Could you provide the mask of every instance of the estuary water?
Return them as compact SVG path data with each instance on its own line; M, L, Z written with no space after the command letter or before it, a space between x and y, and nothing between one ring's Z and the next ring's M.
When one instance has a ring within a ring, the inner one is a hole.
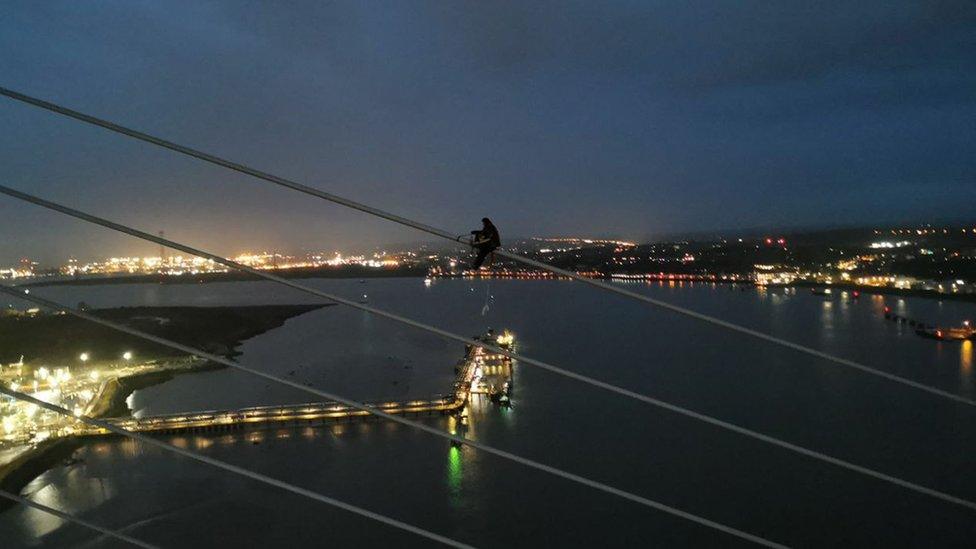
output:
M419 279L304 280L303 282L355 299L466 335L508 328L517 335L518 352L966 499L976 499L976 409L569 281L437 280L428 287ZM976 534L976 512L817 461L518 363L510 410L477 399L471 406L468 437L577 473L784 544L802 547L972 547ZM168 441L479 546L735 547L749 544L676 517L616 498L395 424L383 422L163 437ZM33 499L166 547L323 545L420 547L427 542L377 523L126 439L103 439L77 450L79 462L47 471L23 490ZM857 301L838 294L826 299L802 289L732 288L726 284L629 284L648 295L813 347L970 398L976 398L972 342L938 342L917 337L908 326L882 320L882 308L930 323L956 325L976 316L976 304L863 294ZM463 346L344 307L334 305L305 314L242 345L240 362L358 399L420 397L448 391ZM228 305L315 302L309 296L265 281L190 285L120 285L36 288L38 296L99 307L131 305ZM137 415L307 401L315 398L229 369L190 375L135 393L128 402ZM0 514L2 547L115 547L119 544L34 510L15 507ZM428 423L448 429L449 419L431 418Z

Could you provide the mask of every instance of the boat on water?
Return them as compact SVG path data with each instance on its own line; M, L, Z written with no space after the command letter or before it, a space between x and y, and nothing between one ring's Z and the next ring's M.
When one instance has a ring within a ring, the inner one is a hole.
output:
M500 389L493 387L489 390L489 398L491 402L508 408L511 404L511 384L510 380L505 381Z
M953 328L927 327L920 327L915 330L916 334L923 337L940 340L972 340L976 339L976 329L973 329L967 321L963 327Z
M826 296L832 296L832 288L811 288L811 294L815 295Z
M489 393L489 398L492 403L505 407L509 407L511 403L510 397L508 393L503 391L499 391L495 392Z

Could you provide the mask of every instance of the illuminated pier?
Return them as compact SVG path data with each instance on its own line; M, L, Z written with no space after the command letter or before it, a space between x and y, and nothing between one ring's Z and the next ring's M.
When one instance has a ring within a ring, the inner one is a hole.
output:
M164 433L193 432L219 432L251 426L271 425L278 426L306 426L312 424L377 419L366 411L335 402L324 402L288 405L252 407L239 409L193 412L107 420L119 427L130 431ZM459 361L453 393L423 399L364 403L369 407L386 413L410 417L453 414L461 410L473 394L497 395L499 390L498 375L504 373L511 376L511 359L468 345L464 359ZM512 336L506 333L496 338L490 335L479 338L506 347L512 346ZM111 435L112 433L102 429L92 428L77 433L83 435ZM509 390L506 382L503 390Z

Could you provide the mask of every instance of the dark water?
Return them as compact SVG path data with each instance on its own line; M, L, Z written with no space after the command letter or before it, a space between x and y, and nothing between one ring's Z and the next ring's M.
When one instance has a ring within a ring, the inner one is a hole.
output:
M961 497L976 499L976 409L569 282L491 281L494 303L483 317L486 282L438 281L428 289L417 279L309 282L351 297L367 292L372 304L466 334L507 326L517 334L522 353ZM976 538L976 513L519 364L512 410L475 402L469 437L578 473L785 544L804 547L972 547ZM167 440L479 546L634 546L727 547L745 543L694 524L465 448L452 450L447 442L393 423L246 432L220 436L173 436ZM82 463L49 471L25 489L34 499L165 546L331 544L423 546L423 541L362 518L130 441L105 439L79 451ZM915 319L953 325L976 315L973 304L864 296L857 302L816 297L803 290L733 291L720 285L633 286L663 299L768 332L975 399L972 343L927 341L880 317L884 304ZM350 310L332 306L298 318L244 345L243 361L354 397L423 395L449 383L460 346ZM191 286L117 286L37 289L45 297L105 306L128 304L225 304L305 302L303 295L262 282ZM132 408L147 413L310 400L308 395L276 388L242 374L220 371L181 378L133 395ZM15 508L0 514L2 547L115 546L83 530L34 511ZM448 419L429 421L446 428Z

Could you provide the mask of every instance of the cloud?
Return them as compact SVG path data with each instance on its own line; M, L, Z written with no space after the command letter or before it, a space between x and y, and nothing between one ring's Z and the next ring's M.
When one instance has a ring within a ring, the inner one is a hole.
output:
M287 9L260 2L217 2L6 5L0 11L0 72L4 85L85 110L458 231L487 213L505 225L505 234L584 233L635 237L650 233L786 221L844 223L892 212L929 216L941 211L924 200L976 178L976 129L969 123L976 108L976 6L973 2L705 2L452 2L290 3ZM254 244L299 248L362 246L416 237L375 222L77 124L4 101L0 103L0 157L9 183L123 216L232 251ZM0 232L35 226L25 210L0 203ZM33 241L7 242L0 256L35 254ZM67 250L53 233L36 241L55 256ZM243 212L249 223L239 231L214 231ZM841 210L818 196L841 192L848 201ZM101 245L81 239L69 249L97 251ZM963 215L964 200L943 207L947 215ZM754 207L758 199L773 201L767 211Z

